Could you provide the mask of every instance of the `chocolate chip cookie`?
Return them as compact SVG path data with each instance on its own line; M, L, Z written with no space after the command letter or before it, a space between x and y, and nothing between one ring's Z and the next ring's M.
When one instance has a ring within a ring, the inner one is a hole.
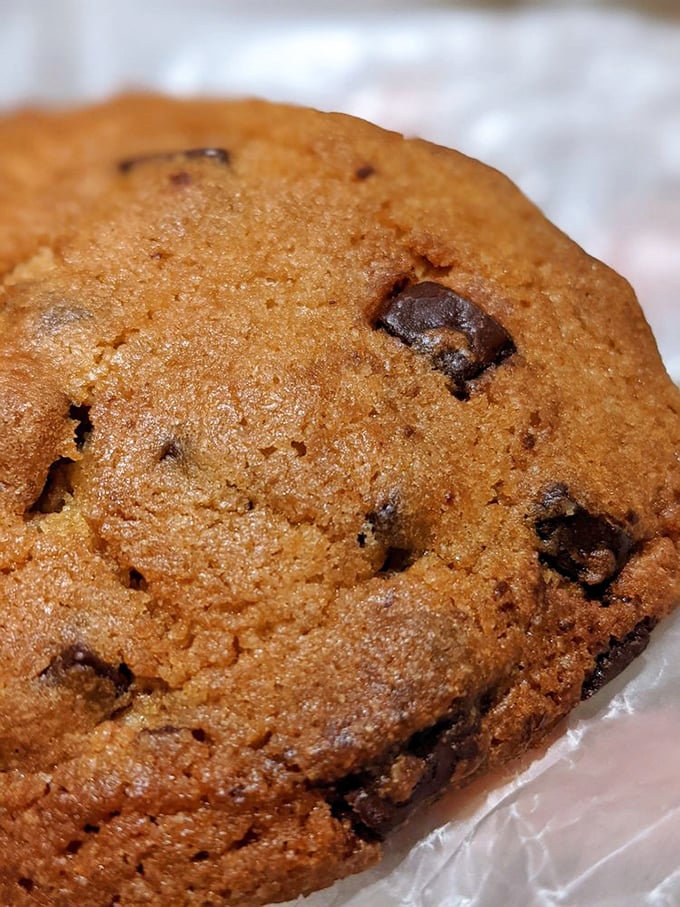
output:
M383 842L415 809L538 743L579 701L595 693L644 649L654 626L679 600L680 398L660 362L653 339L628 284L565 238L500 174L452 151L397 136L351 118L252 102L206 103L134 98L79 112L7 121L0 134L54 135L64 172L12 178L0 248L6 274L0 297L0 594L5 655L0 666L0 901L18 905L265 904L322 887L379 859ZM64 204L45 205L72 183L81 186ZM30 224L20 208L43 212Z

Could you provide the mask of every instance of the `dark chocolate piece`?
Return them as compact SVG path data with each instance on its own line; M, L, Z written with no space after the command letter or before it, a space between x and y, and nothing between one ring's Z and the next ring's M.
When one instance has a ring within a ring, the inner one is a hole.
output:
M464 400L469 394L468 382L491 366L499 364L516 350L514 342L506 330L494 319L472 302L459 296L447 287L430 280L409 287L388 299L378 315L377 324L419 352L428 355L433 365L450 379L452 394Z
M40 676L58 680L61 676L74 669L88 669L92 671L99 677L111 683L115 689L116 695L121 695L128 690L133 681L133 674L125 663L121 663L115 666L106 662L85 646L81 644L74 644L63 650L60 655L56 656L45 669L41 672Z
M376 173L375 168L369 164L365 164L365 165L358 167L355 172L355 176L358 180L363 181Z
M639 655L645 650L649 642L651 632L657 622L655 618L647 617L641 621L622 639L610 638L609 648L597 656L594 670L585 679L582 688L581 696L582 700L588 699L617 676Z
M608 517L591 513L573 499L564 484L555 484L545 492L536 524L536 530L539 540L539 549L546 563L568 578L580 582L589 587L597 586L610 581L618 574L628 559L633 547L633 540L627 532Z
M405 747L384 766L369 775L350 777L339 786L342 802L349 808L352 820L378 838L383 839L406 820L417 807L435 799L443 792L459 765L465 762L471 763L467 771L472 771L477 764L479 755L477 737L479 730L479 719L475 711L472 717L459 714L413 736Z
M150 163L156 161L164 162L171 161L178 158L188 160L206 158L224 165L230 165L231 155L225 148L206 147L179 151L161 152L129 158L119 162L118 168L121 173L126 174L139 165Z

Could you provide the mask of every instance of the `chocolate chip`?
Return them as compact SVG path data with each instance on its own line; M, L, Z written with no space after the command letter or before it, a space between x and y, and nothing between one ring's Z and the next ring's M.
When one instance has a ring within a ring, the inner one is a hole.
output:
M539 507L549 516L569 515L573 510L575 503L571 497L568 488L566 484L556 482L545 487L542 492Z
M649 642L651 632L657 622L655 618L647 617L640 621L622 640L611 636L608 649L597 656L594 669L585 679L582 687L581 696L583 700L588 699L617 676L639 655L645 650Z
M348 806L351 819L375 836L382 839L406 820L417 807L434 799L443 792L457 769L464 763L468 763L467 771L472 771L478 763L479 749L477 738L479 731L479 719L476 711L470 715L458 714L414 735L405 746L380 769L368 775L346 779L338 787L341 800L340 808L335 803L335 812L340 815Z
M122 160L118 163L118 168L121 173L126 174L139 165L155 162L165 162L180 159L191 160L205 158L224 165L229 165L231 160L230 153L224 148L206 147L179 151L163 152L138 156Z
M452 393L460 399L469 397L469 381L478 376L489 367L500 363L516 350L513 340L504 328L475 304L438 283L427 281L405 288L387 300L378 315L377 324L388 332L419 352L428 355L434 367L441 371L449 378Z
M39 676L58 680L70 671L77 670L90 670L97 676L111 683L115 689L116 695L121 695L128 690L134 678L132 673L125 663L119 663L117 667L106 662L85 646L81 644L74 644L63 650L60 655L56 656Z
M578 581L588 587L594 587L610 581L618 574L628 559L633 547L633 540L623 528L606 516L593 514L574 500L564 484L555 484L545 491L535 526L539 541L539 550L545 562L568 578Z
M375 169L371 164L366 164L361 166L355 170L355 176L358 180L363 181L376 173Z

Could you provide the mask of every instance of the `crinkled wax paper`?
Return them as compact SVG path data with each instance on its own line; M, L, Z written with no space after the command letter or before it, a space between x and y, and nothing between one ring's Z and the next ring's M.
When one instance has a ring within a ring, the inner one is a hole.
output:
M572 237L628 277L636 287L671 374L680 379L680 25L614 10L536 8L507 12L395 6L385 2L304 5L218 0L0 0L0 105L9 108L30 102L59 103L96 99L122 89L149 87L182 94L256 95L349 112L398 130L459 148L504 170ZM573 713L547 745L462 792L453 792L396 835L381 866L305 899L305 907L523 907L557 905L573 907L676 907L680 904L680 614L655 631L650 648L623 675Z

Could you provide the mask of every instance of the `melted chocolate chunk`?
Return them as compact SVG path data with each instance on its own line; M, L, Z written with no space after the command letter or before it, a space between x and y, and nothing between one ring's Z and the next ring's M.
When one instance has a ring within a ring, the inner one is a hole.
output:
M85 646L81 644L74 644L63 650L60 655L56 656L45 669L41 672L40 676L58 680L70 671L82 669L91 671L98 677L112 684L117 695L122 695L128 690L134 679L133 674L125 663L121 663L115 666L106 662Z
M135 167L156 161L163 162L171 161L178 158L189 160L201 158L206 158L224 165L230 165L231 155L226 149L210 147L166 152L143 155L122 160L118 165L119 171L124 174L129 172Z
M651 632L657 622L655 618L647 617L641 621L622 639L610 638L609 648L597 656L594 670L585 679L582 687L581 696L582 700L588 699L617 676L639 655L645 650L649 642Z
M618 574L626 562L633 548L633 540L625 530L607 517L591 513L573 499L564 484L556 484L545 492L536 526L540 552L545 562L568 578L579 582L588 587L598 586L610 581Z
M413 736L405 747L384 765L370 773L345 779L338 789L345 812L360 829L380 839L384 838L407 819L416 808L437 798L444 790L458 768L464 763L468 763L466 774L477 766L479 757L477 737L479 730L479 719L475 711L472 717L459 714ZM335 804L336 813L343 814L343 809Z
M514 342L506 330L494 319L472 302L459 296L447 287L431 281L426 281L407 288L388 299L378 315L377 324L419 352L428 355L433 365L449 378L452 393L460 399L466 399L469 395L468 382L478 376L489 367L500 363L515 351Z

